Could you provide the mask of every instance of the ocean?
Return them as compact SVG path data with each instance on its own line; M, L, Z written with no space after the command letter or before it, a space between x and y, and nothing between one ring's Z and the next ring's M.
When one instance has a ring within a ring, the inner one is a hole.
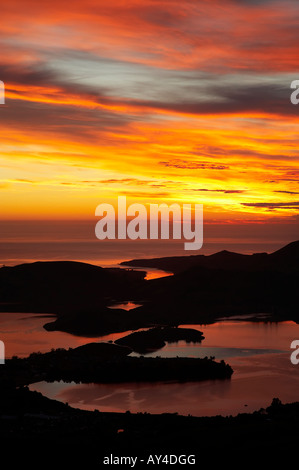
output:
M208 255L222 250L226 250L249 254L257 252L272 252L296 239L295 234L291 232L283 234L279 233L277 237L270 237L269 230L261 235L252 230L246 231L242 226L232 232L229 227L215 226L204 229L204 240L203 247L197 251L184 251L184 240L98 240L95 236L94 229L95 225L94 221L0 221L0 265L13 266L18 264L39 261L70 260L90 263L102 266L114 266L123 261L138 258L150 258L166 256L178 256L204 254Z

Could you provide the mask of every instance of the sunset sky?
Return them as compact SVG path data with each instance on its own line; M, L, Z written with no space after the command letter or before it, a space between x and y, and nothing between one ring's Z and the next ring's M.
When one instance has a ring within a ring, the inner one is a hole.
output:
M93 219L96 206L102 202L112 202L120 195L126 195L130 202L203 203L206 223L293 224L298 227L299 213L299 155L298 140L299 106L290 104L291 82L299 77L298 61L299 41L299 1L250 0L114 0L109 3L101 0L69 1L11 0L1 4L1 59L0 78L5 84L6 105L0 105L1 121L0 186L2 219Z

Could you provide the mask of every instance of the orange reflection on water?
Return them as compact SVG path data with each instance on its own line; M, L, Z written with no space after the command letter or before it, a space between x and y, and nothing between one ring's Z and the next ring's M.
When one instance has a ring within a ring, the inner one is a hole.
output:
M204 332L205 339L202 344L204 347L214 347L212 346L223 347L248 348L289 350L291 339L295 336L299 337L299 325L291 321L279 322L267 322L261 321L255 322L245 321L222 321L207 325L195 325L190 324L181 326L185 328L193 328Z
M178 383L132 383L110 384L81 384L57 382L52 383L40 382L30 386L30 390L37 390L50 398L57 399L68 403L73 407L90 410L96 409L108 412L124 412L128 410L132 412L171 413L177 412L184 415L192 414L193 416L234 415L244 412L251 412L270 405L273 398L278 397L284 402L299 401L299 375L295 366L291 364L288 353L280 354L264 354L230 361L235 371L231 379L198 382Z
M98 338L93 338L77 337L67 333L57 331L53 332L46 331L43 327L44 324L55 320L55 316L41 314L23 313L13 313L0 313L0 338L5 344L6 359L15 355L21 357L25 357L34 352L47 352L54 348L73 348L94 341L98 341Z

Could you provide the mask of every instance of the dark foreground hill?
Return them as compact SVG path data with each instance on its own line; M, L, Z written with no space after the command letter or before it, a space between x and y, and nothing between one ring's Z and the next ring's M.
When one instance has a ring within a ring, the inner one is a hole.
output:
M146 413L109 413L95 412L74 409L67 405L44 397L39 393L29 391L27 387L16 389L9 388L0 390L0 424L1 458L9 462L10 466L41 468L46 462L55 468L83 467L112 468L104 463L104 458L109 457L138 457L137 469L149 467L140 460L147 462L150 456L173 455L172 460L182 455L180 462L186 467L197 468L205 461L211 468L226 461L231 465L237 463L239 467L244 460L255 468L264 462L271 466L280 456L287 464L296 451L298 441L299 403L282 405L278 399L274 399L270 407L250 414L241 414L235 417L220 417L200 418L170 414L153 415ZM124 468L133 468L127 462ZM187 465L187 456L191 456Z
M82 308L86 309L104 306L113 299L117 299L130 294L132 290L134 291L144 282L145 272L138 271L104 268L80 262L58 261L51 262L39 262L24 264L13 267L0 267L0 311L20 311L56 313L78 310Z

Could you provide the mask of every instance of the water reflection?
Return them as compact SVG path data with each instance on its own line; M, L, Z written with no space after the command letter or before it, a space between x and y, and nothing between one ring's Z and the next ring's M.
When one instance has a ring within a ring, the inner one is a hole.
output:
M290 344L295 339L299 339L299 325L293 322L272 323L241 321L224 321L209 325L184 325L184 327L197 329L204 332L205 339L202 343L196 344L181 342L169 344L153 355L162 355L215 356L220 359L225 358L235 371L230 381L208 381L200 383L116 384L83 384L45 383L33 384L30 388L40 391L47 396L67 402L73 406L88 409L96 408L103 411L145 411L153 413L172 412L196 415L235 414L239 412L252 411L269 405L273 397L278 397L285 402L299 401L299 367L290 363ZM90 338L78 337L62 332L47 332L42 326L49 320L48 315L39 315L16 313L0 313L0 338L5 344L7 357L14 355L25 356L35 351L48 351L52 348L64 347L69 348L95 341L113 341L129 332L108 335L101 338Z
M5 344L7 359L15 355L21 357L25 357L34 352L47 352L54 348L63 348L76 347L85 344L89 342L98 341L98 338L87 338L77 337L67 333L59 332L48 332L42 326L49 321L52 317L54 322L55 317L43 314L13 313L0 313L0 338Z
M168 344L161 350L151 355L170 356L183 355L200 357L213 355L220 359L225 357L234 370L231 380L219 381L206 381L201 383L115 384L74 384L56 383L52 384L42 383L32 385L32 389L40 391L48 396L67 402L73 406L85 409L120 412L128 410L132 412L169 413L191 414L195 416L230 415L235 415L241 412L250 412L268 406L274 397L278 397L284 402L299 401L299 369L290 362L290 345L292 340L299 337L299 325L293 322L272 323L240 321L226 321L208 325L184 325L204 331L205 339L201 345L182 342Z
M141 267L133 267L129 265L125 265L119 266L119 265L117 266L126 269L134 269L134 271L146 271L146 275L145 279L147 280L151 280L169 276L172 276L173 274L174 273L162 270L161 270L157 268Z
M114 303L114 304L109 306L108 308L113 309L122 309L126 311L129 311L136 308L140 306L142 306L142 304L138 304L132 301L125 301L127 302L118 303Z
M262 322L234 321L219 321L210 325L184 325L183 328L194 328L204 332L205 339L202 344L203 347L234 347L246 349L273 349L287 351L290 349L291 338L299 338L299 325L292 321L278 322Z
M208 357L212 356L219 360L235 357L245 357L259 354L278 353L282 352L281 350L271 349L262 349L250 348L246 349L242 348L207 347L205 347L192 343L187 343L184 341L180 341L176 343L167 343L163 349L142 355L149 357L153 357L157 356L164 357L193 357L202 358L206 356ZM139 357L141 354L135 352L130 354L130 356Z
M238 348L244 351L248 349L289 351L291 342L295 339L299 339L299 325L291 321L275 323L240 321L223 321L208 325L181 325L185 328L193 328L204 332L205 340L201 343L196 344L183 342L172 343L152 355L174 356L179 355L201 356L206 355L219 357L219 348ZM22 357L38 351L44 352L49 351L53 348L61 348L76 347L87 343L101 341L114 341L132 332L131 330L119 333L114 333L100 337L77 337L71 334L57 331L48 332L42 326L49 321L49 315L24 313L0 313L0 338L6 345L6 358L15 355ZM234 351L229 352L223 349L225 357L235 356ZM208 351L204 348L213 348Z
M222 381L218 380L195 383L172 383L112 384L66 384L62 382L50 383L41 382L30 386L31 390L37 390L48 396L68 403L72 406L83 409L116 412L124 412L128 410L132 412L169 413L191 414L195 416L230 415L235 415L241 412L250 412L268 406L274 397L278 397L284 402L299 401L299 375L296 369L290 362L288 353L280 354L265 354L229 360L235 371L231 379Z

